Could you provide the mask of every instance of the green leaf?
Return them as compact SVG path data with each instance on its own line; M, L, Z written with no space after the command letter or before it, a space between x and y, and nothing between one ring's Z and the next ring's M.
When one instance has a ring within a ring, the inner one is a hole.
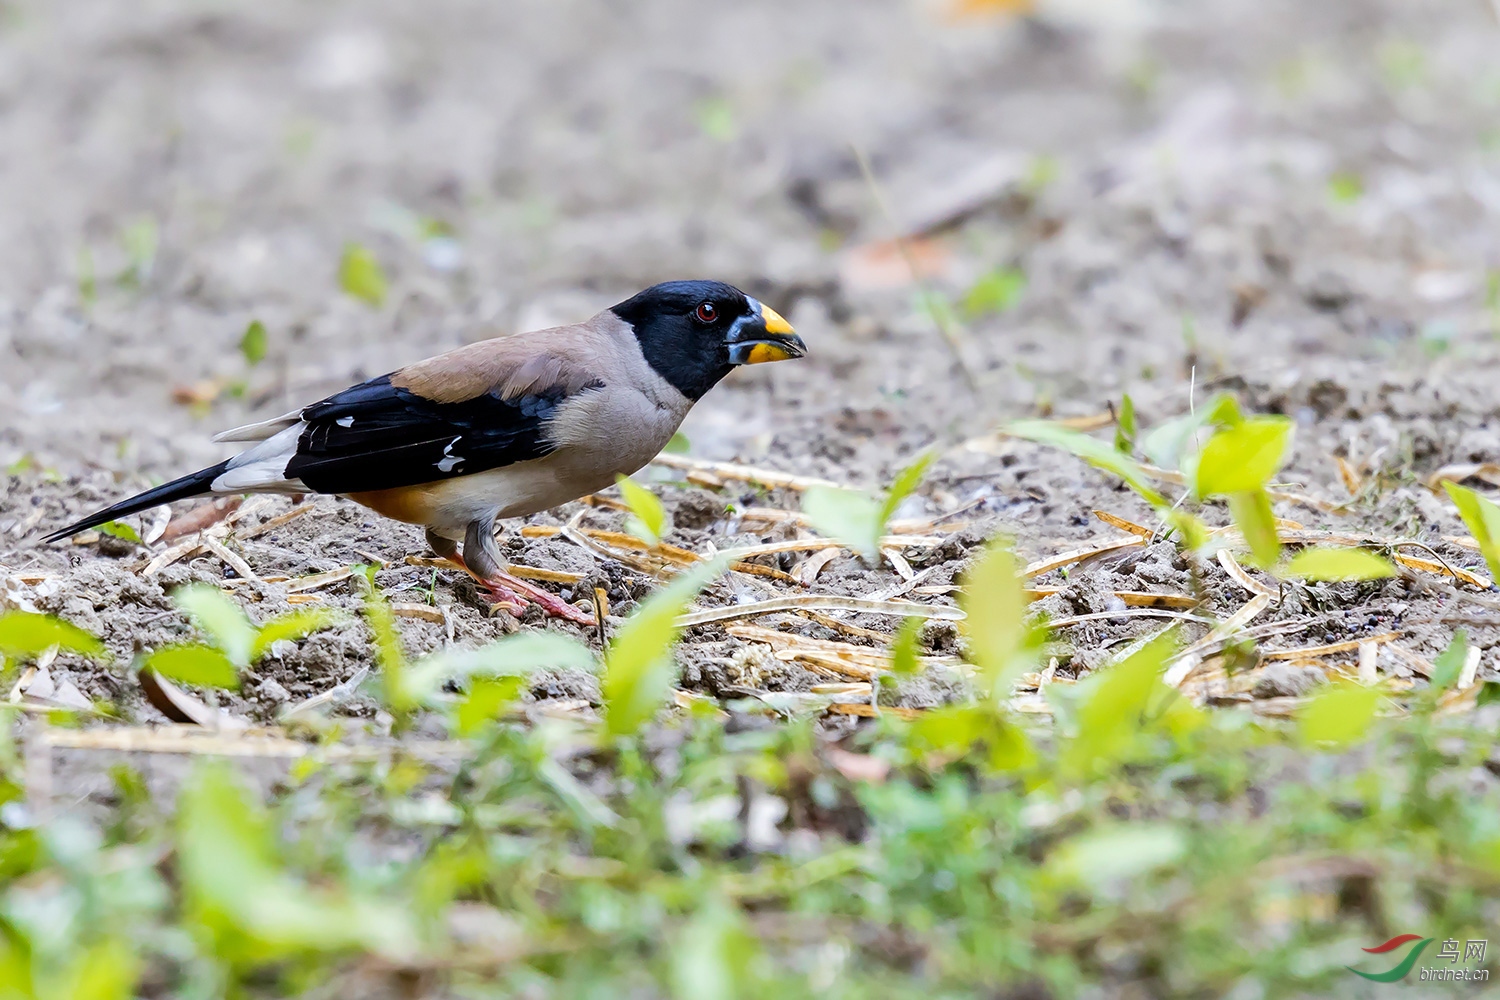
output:
M108 938L91 945L76 958L64 977L65 982L55 995L70 1000L130 1000L137 995L135 988L139 978L140 962L129 946L116 938Z
M987 314L1002 313L1012 308L1021 298L1027 286L1027 278L1023 271L1012 268L998 268L981 277L967 292L962 302L963 311L971 318Z
M835 539L855 552L872 565L880 559L879 543L882 531L882 505L867 493L849 489L814 485L803 492L801 507L813 529L823 536Z
M1010 682L1033 660L1042 636L1027 625L1025 618L1029 603L1021 582L1018 565L1006 539L996 537L989 542L977 560L965 571L958 603L967 616L962 625L968 639L968 658L978 669L995 700L1002 701L1009 696Z
M1303 579L1320 581L1374 580L1395 575L1396 569L1390 562L1367 550L1349 547L1318 547L1304 549L1292 558L1285 569L1288 575Z
M445 651L425 657L408 668L402 686L403 697L409 708L432 703L435 695L450 681L462 682L475 677L525 676L541 669L571 669L592 670L597 666L594 654L583 644L561 633L546 631L528 631L517 633L474 649Z
M286 613L271 619L257 630L250 651L250 661L256 662L269 651L274 643L284 640L295 641L328 627L339 621L343 616L338 610L329 608L309 608Z
M664 452L675 454L687 454L691 449L691 443L687 436L678 430L672 437L663 449Z
M363 612L372 636L376 661L381 670L383 697L388 708L398 716L403 716L419 706L422 700L408 675L408 660L389 605L373 582L373 572L369 572Z
M936 456L934 452L929 451L921 454L912 462L898 472L887 491L880 508L879 521L879 534L884 534L886 526L903 500L917 489L928 468Z
M697 107L698 124L704 136L718 142L731 142L738 133L733 105L725 97L711 97L700 102Z
M188 684L237 690L240 684L236 666L222 650L206 645L193 644L165 647L149 655L144 661L143 666L168 679Z
M689 569L642 603L609 645L601 687L608 730L613 735L632 735L659 710L676 671L671 649L680 632L674 621L703 588L723 571L727 559L722 556Z
M918 673L920 669L919 654L919 640L924 621L916 617L910 617L904 620L894 639L891 649L891 673L900 676L909 676Z
M1227 499L1230 512L1251 551L1251 562L1258 567L1268 569L1274 566L1280 555L1280 542L1269 496L1263 488L1248 492L1231 494Z
M1331 198L1335 203L1344 204L1349 204L1358 200L1364 194L1364 182L1359 174L1348 171L1341 171L1330 176L1328 183L1328 191Z
M1168 659L1179 646L1175 628L1166 628L1113 666L1102 667L1081 684L1083 701L1075 711L1076 734L1061 753L1061 764L1067 772L1083 775L1099 767L1119 763L1131 750L1142 727L1144 713L1155 695L1164 688L1160 679Z
M947 705L922 712L908 730L910 739L913 744L943 755L963 754L989 731L993 713L984 705Z
M126 523L116 520L112 520L99 525L98 530L103 534L118 538L137 544L143 544L141 537L134 527Z
M916 490L935 456L933 452L924 452L897 474L882 500L878 502L865 492L836 487L814 486L803 492L802 508L814 530L826 537L835 538L873 565L880 560L880 541L885 533L887 524L903 500Z
M187 923L210 936L217 959L239 964L257 964L298 955L368 951L395 958L410 957L418 936L410 916L398 905L372 895L354 895L339 886L325 884L314 890L284 870L276 854L271 826L262 809L252 806L227 767L211 764L199 768L179 793L176 866L188 912Z
M627 521L627 530L652 548L656 548L670 528L670 523L661 501L653 492L626 476L617 473L616 480L624 500L631 510L631 516Z
M1316 692L1299 714L1298 727L1302 741L1307 745L1339 749L1356 743L1365 738L1375 718L1381 695L1378 688L1349 682L1328 684Z
M994 704L966 704L944 706L925 711L907 729L908 746L916 754L930 753L939 758L969 757L976 743L987 743L989 752L986 762L991 770L1003 773L1023 770L1036 762L1036 753L1024 730L1008 721Z
M1462 519L1477 543L1494 580L1500 581L1500 507L1473 490L1445 480L1443 485L1457 508Z
M1235 427L1244 422L1245 418L1236 398L1228 393L1220 393L1211 399L1204 411L1208 423L1223 428Z
M1458 629L1447 647L1434 661L1430 682L1431 688L1440 691L1451 688L1458 681L1469 654L1469 644L1465 630Z
M91 634L67 622L49 615L16 610L0 614L0 653L25 659L39 655L55 645L60 649L102 659L108 659L107 651L101 642Z
M258 364L266 357L268 349L268 337L266 328L260 320L253 320L249 324L243 334L238 347L248 363L253 366Z
M1285 416L1260 416L1218 430L1203 447L1196 464L1195 491L1199 497L1254 492L1263 489L1285 462L1292 438L1293 422Z
M1186 472L1192 458L1196 456L1200 446L1200 435L1204 440L1208 436L1204 430L1208 423L1208 412L1183 415L1157 424L1138 437L1137 451L1150 463L1161 468Z
M379 263L371 251L360 245L351 243L345 246L339 269L340 287L349 295L377 308L383 304L387 293L387 280Z
M154 265L159 241L158 231L155 221L149 218L142 218L131 223L121 232L120 239L128 261L126 270L119 278L119 283L136 288L149 277Z
M670 951L673 995L677 1000L724 1000L761 995L761 991L754 988L753 964L759 949L757 939L745 926L740 914L723 900L715 897L699 908L684 925L681 932Z
M472 736L500 714L501 710L517 699L523 687L524 681L519 675L494 678L480 678L473 681L466 696L459 704L455 713L455 733L461 737Z
M1207 548L1212 540L1208 527L1199 517L1180 508L1173 508L1163 513L1163 518L1177 534L1179 546L1188 551L1199 552Z
M1063 844L1048 860L1046 867L1056 875L1095 886L1136 878L1177 862L1186 852L1188 841L1180 829L1172 825L1142 822L1096 830L1077 836Z
M241 668L249 667L256 636L256 631L236 602L211 585L194 584L179 588L171 594L173 602L193 619L198 628L207 634L235 665Z
M1115 450L1111 445L1083 434L1046 421L1029 420L1013 422L1003 432L1014 437L1063 448L1092 465L1118 476L1147 501L1156 506L1168 506L1166 500L1151 484L1139 463Z
M1127 393L1122 396L1121 406L1118 413L1115 440L1114 444L1116 451L1128 456L1133 453L1138 432L1136 413L1132 397Z

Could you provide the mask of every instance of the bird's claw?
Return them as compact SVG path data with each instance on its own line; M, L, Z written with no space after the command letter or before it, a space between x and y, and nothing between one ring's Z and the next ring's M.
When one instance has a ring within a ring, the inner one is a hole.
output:
M580 625L591 627L597 625L594 617L550 592L507 574L498 574L494 577L480 581L495 598L494 606L503 607L518 615L527 603L533 603L539 606L549 615L566 619Z

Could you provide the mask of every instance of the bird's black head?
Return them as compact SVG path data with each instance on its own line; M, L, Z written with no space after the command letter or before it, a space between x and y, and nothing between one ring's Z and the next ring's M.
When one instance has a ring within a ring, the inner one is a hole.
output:
M804 356L806 347L783 317L734 287L717 281L677 281L654 285L610 309L634 329L645 358L659 374L691 400L699 399L735 366Z

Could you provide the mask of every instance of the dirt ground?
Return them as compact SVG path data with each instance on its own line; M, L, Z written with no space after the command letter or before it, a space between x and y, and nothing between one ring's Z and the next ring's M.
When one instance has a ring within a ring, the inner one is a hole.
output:
M411 2L30 1L0 4L0 462L0 601L56 613L103 636L118 664L106 670L61 656L51 673L141 722L159 720L125 667L132 655L190 634L166 593L189 579L230 586L258 621L283 610L300 577L380 560L377 581L395 601L436 604L447 621L399 620L413 653L504 634L464 579L404 561L425 552L419 532L331 498L272 531L224 541L263 581L247 581L212 551L143 573L168 542L147 549L113 538L46 546L38 538L76 514L226 456L210 436L466 341L580 319L660 279L713 276L736 283L786 313L811 347L807 360L739 371L700 404L684 429L694 454L877 489L924 447L942 455L902 518L939 518L943 542L906 551L920 584L908 597L937 604L974 545L1002 530L1032 559L1118 537L1093 510L1148 521L1144 507L1113 480L1056 451L991 436L1005 418L1099 415L1130 393L1144 424L1179 415L1227 389L1251 409L1294 415L1299 430L1285 488L1324 503L1278 502L1277 513L1311 527L1423 542L1451 565L1482 569L1477 554L1442 539L1466 533L1450 505L1423 485L1443 465L1500 461L1500 284L1500 13L1479 0L1337 3L1042 0L1033 16L955 16L938 2ZM1307 645L1400 630L1396 645L1431 660L1464 617L1493 677L1500 623L1431 573L1414 578L1289 592L1257 621L1265 647ZM353 619L262 661L227 707L260 721L348 679L371 661L364 625ZM1039 578L1054 617L1114 611L1113 591L1187 592L1190 574L1169 543ZM694 631L682 655L685 686L710 693L807 689L822 679L712 625ZM725 515L726 506L797 508L796 493L731 482L721 489L665 485L678 546L729 548L795 533ZM955 303L996 267L1024 272L1026 289L1012 309L955 316L978 389L967 389L923 299L883 240L907 234L936 301ZM648 591L643 576L562 539L511 537L516 563L582 574L607 590L616 618ZM707 606L794 592L869 595L901 586L902 575L843 556L807 587L735 573L704 597ZM1078 673L1154 620L1119 615L1063 629L1062 675ZM391 280L385 305L373 309L340 291L337 261L348 242L371 247ZM536 684L535 698L598 699L592 677L555 674ZM1214 567L1203 613L1226 618L1249 596ZM944 678L902 690L905 705L939 703L960 685ZM268 356L251 366L237 347L252 319L268 329ZM306 593L354 612L361 590L347 579ZM244 507L240 532L289 510L290 499ZM1268 699L1296 694L1294 678L1234 696ZM780 623L817 639L849 636L790 617ZM618 512L592 509L582 525L618 529ZM575 505L531 520L556 526L583 509ZM1388 650L1381 669L1401 677L1410 663ZM952 629L929 632L935 652L952 651ZM848 623L885 632L892 620L856 615ZM802 553L765 564L792 571Z

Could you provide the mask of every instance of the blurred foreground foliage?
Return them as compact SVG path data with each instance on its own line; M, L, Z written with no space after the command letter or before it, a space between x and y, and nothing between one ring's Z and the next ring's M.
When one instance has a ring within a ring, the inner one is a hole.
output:
M1046 686L1055 721L1038 725L1013 712L1003 692L1041 656L1046 627L1029 619L1013 554L993 543L969 570L963 597L976 698L906 718L886 712L833 741L815 717L775 717L763 703L687 698L667 713L676 615L721 566L708 564L649 599L596 665L590 651L550 633L522 633L481 649L408 661L378 591L371 587L367 619L379 646L381 675L369 685L406 736L370 743L363 762L319 753L353 720L325 720L320 739L262 790L267 769L206 760L180 766L181 781L161 783L122 761L107 794L30 802L15 717L0 720L0 999L113 1000L134 997L537 997L1062 996L1127 988L1149 996L1275 995L1349 988L1360 949L1401 932L1482 939L1496 923L1500 841L1493 707L1453 714L1438 688L1400 704L1380 685L1330 684L1288 722L1193 706L1161 678L1182 640L1169 628L1132 643L1078 683ZM600 721L515 711L529 671L562 664L603 669ZM45 644L99 653L86 634L37 615L0 619L12 673ZM253 660L255 629L205 591L180 599L232 664ZM913 671L910 647L896 669Z

